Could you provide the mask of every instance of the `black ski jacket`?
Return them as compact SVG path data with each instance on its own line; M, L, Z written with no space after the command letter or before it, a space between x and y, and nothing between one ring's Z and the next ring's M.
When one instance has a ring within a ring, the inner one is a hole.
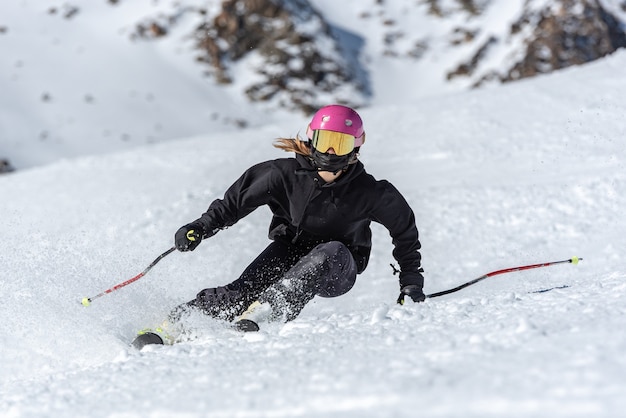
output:
M204 231L204 237L212 236L221 229L233 225L259 207L266 204L274 214L269 229L269 238L292 245L314 246L319 243L331 241L340 241L348 247L355 259L359 274L366 269L371 250L371 221L380 223L389 230L394 246L393 255L400 266L400 286L414 284L423 287L419 238L413 212L399 191L390 183L384 180L378 181L366 172L361 161L351 165L334 183L324 183L306 157L296 154L296 158L286 158L263 162L251 167L226 191L224 198L213 201L206 212L193 223L200 223Z

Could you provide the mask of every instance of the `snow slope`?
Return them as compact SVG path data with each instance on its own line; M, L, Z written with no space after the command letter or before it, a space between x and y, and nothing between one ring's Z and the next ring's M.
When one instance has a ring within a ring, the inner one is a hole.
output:
M138 0L113 6L106 1L74 5L50 1L21 1L0 3L0 27L5 28L5 33L0 33L0 48L3 52L0 73L0 157L7 158L18 169L46 164L60 159L128 149L206 132L227 132L235 130L241 122L254 126L261 122L268 123L268 115L256 112L243 96L216 85L202 76L203 68L195 62L195 54L184 30L197 22L179 22L180 31L155 42L132 41L131 37L136 25L146 17L170 10L170 3ZM75 6L79 12L69 19L64 17Z
M217 321L194 318L194 341L137 352L127 346L137 330L158 323L172 307L193 297L201 288L228 283L267 243L268 210L262 207L237 225L208 240L192 253L172 253L139 281L83 307L79 302L137 274L172 244L174 230L199 215L243 170L257 161L284 156L270 145L275 137L303 132L306 119L290 118L252 130L224 134L214 133L107 155L66 160L0 177L0 266L0 324L0 415L7 417L213 417L416 416L464 417L513 416L528 417L621 417L626 407L626 264L624 260L626 227L621 213L626 204L626 172L624 168L624 138L626 134L626 53L619 53L591 65L501 87L422 100L406 106L372 107L362 112L369 137L361 155L369 172L394 182L414 208L422 240L427 294L449 288L493 270L579 256L585 261L494 277L454 294L400 307L396 305L397 279L391 275L391 246L387 232L376 225L371 265L350 293L335 299L315 299L294 322L284 325L266 323L258 334L240 335Z
M259 68L281 71L254 51L240 61L224 63L234 81L229 85L216 85L216 80L205 75L210 68L196 60L200 52L194 48L193 30L205 19L210 20L221 11L221 0L151 0L76 2L13 0L0 3L0 159L6 159L18 170L44 165L61 159L112 152L206 133L227 133L239 130L239 126L257 127L280 122L288 116L287 112L275 110L285 95L277 94L272 101L250 104L244 91L266 77L258 74ZM310 0L310 4L323 15L344 50L344 57L357 74L367 98L354 98L354 104L365 100L375 106L403 105L468 89L489 74L505 74L525 53L524 41L531 31L533 24L512 35L510 28L531 10L536 14L551 2L545 0L469 1L343 0ZM157 20L168 29L168 36L147 40L137 36L137 25L146 25ZM480 50L481 58L467 76L448 78L460 65L471 63ZM626 19L619 0L602 0L603 6L619 19ZM334 48L322 33L315 44L328 52ZM351 89L347 87L326 95L340 101ZM296 18L295 23L303 33L310 33L312 27ZM287 84L299 91L303 86L292 79ZM316 90L312 97L322 98L324 93ZM481 13L469 13L472 7Z

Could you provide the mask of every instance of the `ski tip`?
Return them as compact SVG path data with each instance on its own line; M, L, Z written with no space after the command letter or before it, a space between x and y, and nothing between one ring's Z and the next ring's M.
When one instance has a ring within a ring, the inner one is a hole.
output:
M164 341L158 334L151 332L145 332L140 334L132 341L131 345L138 350L140 350L147 345L164 345Z
M83 306L88 307L89 307L91 303L91 299L87 297L84 297L81 302Z
M258 332L260 329L257 323L249 319L242 319L235 322L235 328L240 331L245 332Z
M583 258L574 256L570 260L571 263L576 265L577 263L578 265L578 262L583 260Z

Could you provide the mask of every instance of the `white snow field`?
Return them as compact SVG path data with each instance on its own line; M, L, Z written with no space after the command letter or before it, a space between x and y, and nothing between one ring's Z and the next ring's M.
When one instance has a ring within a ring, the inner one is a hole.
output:
M287 324L262 324L259 333L242 334L215 320L195 318L195 339L172 346L154 346L137 352L128 345L138 330L158 324L174 306L190 299L202 288L229 283L267 245L268 209L261 208L235 226L206 241L193 253L172 252L137 282L95 300L88 309L79 302L136 275L172 244L175 230L200 215L246 168L258 161L289 156L270 145L275 138L305 132L307 118L291 118L250 130L203 135L109 154L67 159L0 177L0 324L0 417L484 417L620 417L626 409L626 225L622 212L626 206L626 53L621 52L590 65L500 87L435 97L396 107L374 106L361 110L368 136L361 155L369 173L396 184L415 210L422 243L427 294L447 289L497 269L581 257L579 265L564 264L493 277L460 291L418 304L397 305L398 283L391 270L391 241L385 229L374 224L374 247L369 266L350 293L335 299L315 298L295 321Z

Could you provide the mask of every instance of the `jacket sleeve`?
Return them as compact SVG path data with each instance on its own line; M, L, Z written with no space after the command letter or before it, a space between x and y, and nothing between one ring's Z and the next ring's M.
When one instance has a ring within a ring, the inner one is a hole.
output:
M394 246L393 255L400 266L400 272L399 279L401 288L407 285L417 285L423 288L424 280L421 265L420 242L414 214L409 205L399 191L390 183L382 180L383 189L374 211L374 220L387 228L392 238L392 242Z
M219 230L233 225L260 206L269 203L271 197L270 188L271 180L273 171L271 162L265 162L256 165L247 170L237 181L228 188L224 195L223 199L217 199L212 202L206 212L198 219L193 223L199 223L204 228L204 238L215 235Z

